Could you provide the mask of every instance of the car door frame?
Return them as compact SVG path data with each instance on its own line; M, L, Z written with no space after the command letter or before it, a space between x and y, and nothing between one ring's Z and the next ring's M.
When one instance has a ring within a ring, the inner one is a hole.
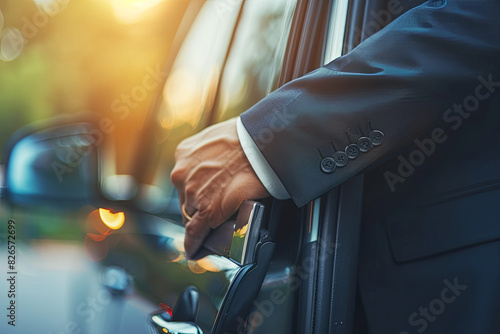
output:
M302 242L302 257L300 262L309 264L308 275L303 277L299 294L297 333L353 333L354 312L356 300L356 283L363 186L363 175L357 175L345 183L310 203L302 209L304 218L303 225L305 229ZM340 6L345 12L339 13L338 1L314 0L310 1L300 1L297 7L300 11L296 12L297 20L292 27L280 85L301 76L321 66L330 55L326 55L329 33L337 33L342 40L343 51L347 51L345 42L352 39L352 35L356 29L352 29L352 16L357 15L358 1L349 1L348 8ZM332 29L330 25L337 24L339 19L344 19L344 32L339 34Z

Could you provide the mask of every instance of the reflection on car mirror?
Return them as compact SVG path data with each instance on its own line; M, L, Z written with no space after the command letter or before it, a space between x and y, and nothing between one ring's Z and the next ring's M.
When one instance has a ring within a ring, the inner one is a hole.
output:
M223 256L232 260L240 265L246 265L254 262L254 258L257 245L260 240L261 227L264 213L264 205L255 201L244 201L240 207L237 214L212 231L207 238L204 243L201 250L196 254L196 258L200 258L212 253Z
M13 202L24 203L30 203L42 201L59 201L55 203L86 203L91 199L98 197L98 138L93 134L94 128L91 122L81 122L44 128L21 137L11 144L6 170L5 177L8 195Z

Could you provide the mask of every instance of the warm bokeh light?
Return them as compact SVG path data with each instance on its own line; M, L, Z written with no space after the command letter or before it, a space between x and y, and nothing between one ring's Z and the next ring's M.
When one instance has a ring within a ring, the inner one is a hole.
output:
M103 221L101 217L98 208L89 213L86 218L86 227L87 235L91 234L90 238L95 241L99 241L104 238L111 234L114 230L110 229Z
M84 247L89 257L93 261L102 261L107 256L109 249L109 245L106 238L115 231L123 226L125 219L125 214L122 212L113 212L109 209L99 208L100 209L93 210L86 216L86 228L87 232L84 241Z
M192 273L197 274L202 274L206 272L207 270L199 265L198 265L197 261L188 260L188 267Z
M4 0L0 9L0 102L2 113L0 144L3 148L14 131L26 124L64 114L81 114L82 119L92 114L104 122L106 129L100 128L102 142L98 149L104 151L103 176L131 174L135 169L134 156L151 102L161 88L164 78L161 71L184 13L189 4L190 0L110 0L106 1L30 0L26 1ZM127 12L128 7L131 16L139 19L133 24L123 24L117 13ZM107 168L117 158L115 174L108 173ZM0 150L0 164L5 162L4 150Z
M235 231L233 237L237 237L242 238L246 235L248 227L248 223L241 228Z
M174 259L169 262L179 262L184 259L185 259L185 256L183 254L179 254L179 256L178 256Z
M165 0L111 0L115 15L117 19L124 23L132 23L136 22L141 19L145 12Z
M164 128L171 129L183 124L187 122L193 127L197 125L203 109L202 96L203 84L198 79L195 74L188 69L178 69L170 76L165 87L164 96L167 108L168 115L163 115L164 117L160 123Z
M211 258L207 256L201 259L197 260L197 264L202 268L208 271L213 272L219 272L220 270L220 268L214 262Z
M118 212L114 213L107 209L101 208L99 210L100 217L105 225L114 230L116 230L122 227L124 223L125 219L125 215L124 212Z
M196 75L188 69L183 69L181 68L172 73L172 75L168 78L164 97L170 111L174 113L175 120L180 123L186 121L193 125L196 121L196 116L200 114L202 106L201 96L202 84L197 79Z
M193 128L197 126L201 119L203 111L211 108L215 99L216 90L219 79L219 68L212 68L209 72L205 81L196 74L188 69L178 69L170 76L165 87L164 95L166 107L159 121L162 127L169 130L187 123Z
M185 251L184 244L184 240L177 238L175 239L174 240L174 246L180 253L184 253Z
M97 234L91 233L87 233L87 235L85 235L93 241L98 242L103 241L106 237L108 235Z

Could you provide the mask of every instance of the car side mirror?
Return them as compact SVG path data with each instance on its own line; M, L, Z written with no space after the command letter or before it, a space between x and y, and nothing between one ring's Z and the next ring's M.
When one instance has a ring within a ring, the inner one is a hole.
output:
M76 123L57 125L30 130L22 129L14 135L8 148L8 158L5 172L6 194L13 203L33 203L48 201L56 201L60 204L79 204L86 203L99 197L98 165L99 147L102 136L91 122L76 122Z

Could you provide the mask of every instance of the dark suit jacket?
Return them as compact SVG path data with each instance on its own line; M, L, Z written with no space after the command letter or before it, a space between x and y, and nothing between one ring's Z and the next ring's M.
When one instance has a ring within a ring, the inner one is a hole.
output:
M456 103L463 103L466 96L475 93L476 86L492 79L495 83L478 91L479 96L489 96L490 90L499 90L500 21L500 4L494 0L473 0L469 1L451 0L447 3L437 0L428 2L407 12L381 31L362 43L350 53L288 84L271 94L242 115L243 123L294 200L300 206L321 195L372 164L380 158L394 152L418 136L420 132L444 120L448 130L456 123L457 112L445 112ZM372 129L381 131L386 135L383 144L363 154L330 174L322 172L320 165L322 158L345 148L348 144L355 143L360 136L369 136L368 120Z
M260 102L241 116L244 125L296 203L300 206L328 191L361 171L366 172L359 285L370 333L500 333L500 130L500 0L433 0L413 8L346 55L317 70L289 83ZM361 150L355 158L345 160L346 147L355 143Z

